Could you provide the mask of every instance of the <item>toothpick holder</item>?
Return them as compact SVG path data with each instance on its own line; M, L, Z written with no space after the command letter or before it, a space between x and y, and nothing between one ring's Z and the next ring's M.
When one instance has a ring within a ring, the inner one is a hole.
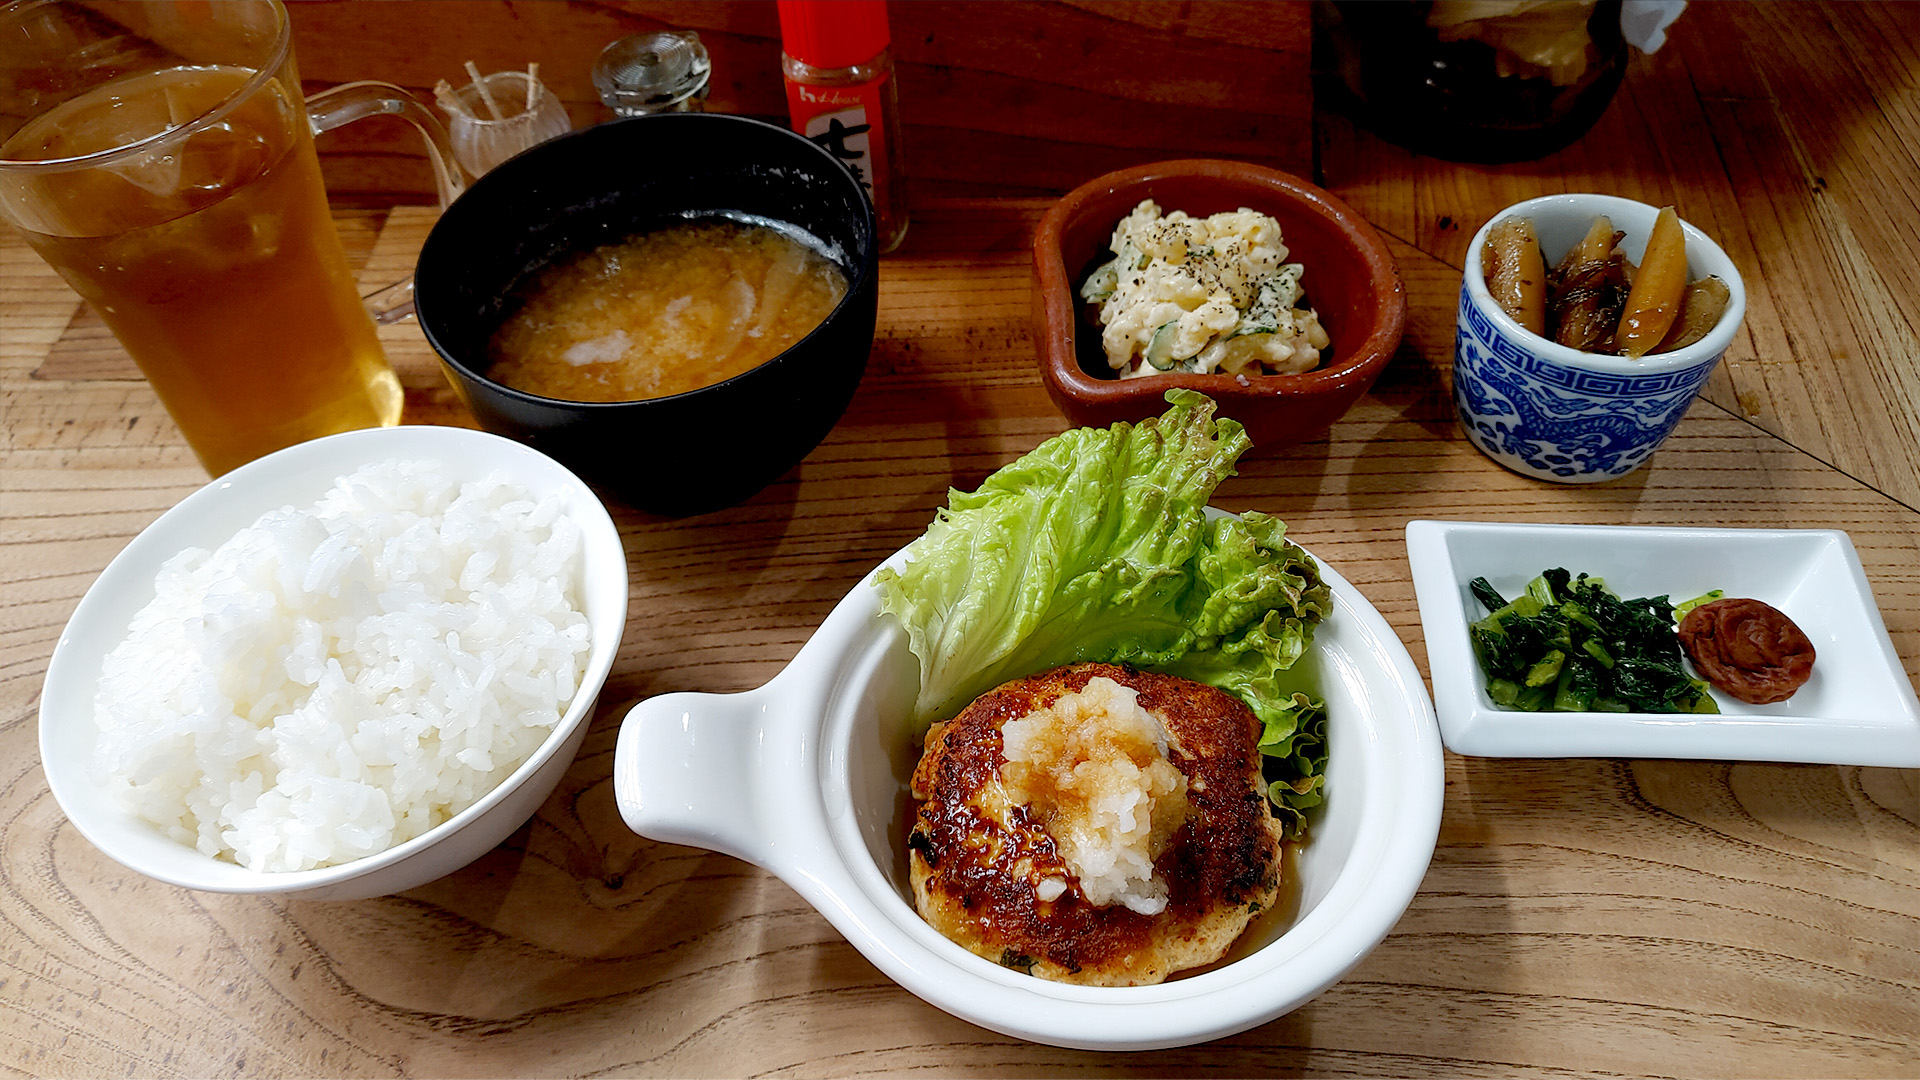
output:
M456 161L475 179L518 153L572 129L567 111L558 98L527 71L502 71L457 87L443 81L435 88L437 102L449 118L449 132Z

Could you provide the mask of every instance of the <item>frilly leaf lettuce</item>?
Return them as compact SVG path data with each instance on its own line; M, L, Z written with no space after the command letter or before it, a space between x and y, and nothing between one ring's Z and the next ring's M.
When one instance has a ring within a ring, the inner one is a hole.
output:
M1261 742L1274 804L1292 836L1300 833L1305 809L1320 802L1326 752L1324 707L1283 683L1283 675L1310 647L1315 624L1331 610L1330 593L1310 555L1286 540L1284 523L1263 513L1209 519L1205 505L1251 443L1237 421L1215 418L1213 401L1193 391L1174 390L1165 415L1136 424L1068 430L990 476L973 492L954 491L924 535L907 547L904 567L875 575L884 611L900 619L922 672L915 717L922 726L953 715L979 695L1009 680L1079 661L1126 663L1215 686L1243 698L1266 727Z

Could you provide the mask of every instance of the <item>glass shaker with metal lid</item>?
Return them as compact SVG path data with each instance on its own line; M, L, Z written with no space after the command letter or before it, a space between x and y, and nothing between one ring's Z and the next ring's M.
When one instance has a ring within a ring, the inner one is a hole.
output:
M696 33L689 31L664 31L618 39L603 49L592 70L592 80L602 100L617 116L626 117L668 112L699 111L707 93L711 67L707 51Z

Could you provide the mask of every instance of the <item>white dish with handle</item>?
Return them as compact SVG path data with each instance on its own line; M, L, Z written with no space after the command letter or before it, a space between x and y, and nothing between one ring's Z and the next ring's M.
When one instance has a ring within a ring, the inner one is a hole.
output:
M1253 927L1222 964L1151 987L1091 987L1049 982L994 964L945 939L916 914L906 874L907 783L920 751L910 717L920 675L901 627L883 612L870 574L845 597L786 669L764 687L738 694L673 693L643 701L627 714L613 765L616 796L627 825L648 838L722 851L768 870L799 892L880 970L926 1001L983 1027L1043 1043L1103 1050L1151 1049L1204 1041L1256 1026L1304 1004L1342 977L1388 934L1419 888L1437 839L1443 788L1442 755L1432 709L1419 673L1393 630L1351 584L1322 563L1335 602L1300 667L1327 700L1329 745L1325 803L1309 816L1310 833L1291 865L1298 900L1292 921Z

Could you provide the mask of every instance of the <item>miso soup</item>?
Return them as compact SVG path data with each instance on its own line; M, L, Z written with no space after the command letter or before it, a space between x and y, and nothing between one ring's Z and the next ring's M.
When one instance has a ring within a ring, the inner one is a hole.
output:
M638 400L682 393L730 379L773 358L816 328L847 293L847 279L838 265L812 247L774 227L715 218L674 224L561 259L540 270L517 294L517 307L490 339L488 378L516 389L550 398L594 402Z

